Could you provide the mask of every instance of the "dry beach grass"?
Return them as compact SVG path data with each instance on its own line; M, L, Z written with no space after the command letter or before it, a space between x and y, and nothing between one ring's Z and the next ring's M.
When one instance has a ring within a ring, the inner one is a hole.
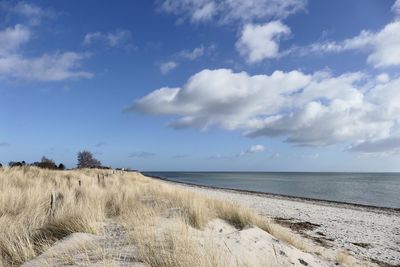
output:
M34 258L50 248L58 240L75 233L89 233L97 235L102 231L101 223L112 221L123 227L130 244L135 248L135 260L151 266L232 266L232 259L216 240L207 237L204 233L219 234L208 230L210 223L220 219L223 223L218 225L218 230L226 223L232 234L248 227L255 226L259 231L271 233L274 238L283 240L306 252L324 253L321 249L304 242L289 231L256 214L248 208L230 202L207 198L179 187L143 176L139 173L89 169L68 171L53 171L30 167L0 168L0 266L17 266ZM343 254L332 254L326 253L326 257L345 263L354 264ZM66 252L57 256L70 263L74 262L73 257ZM106 263L109 258L106 251L98 249L100 258ZM274 259L265 258L262 266L274 266ZM253 262L235 261L237 266L254 266ZM93 249L82 246L78 248L84 251L84 256L93 253ZM88 264L93 260L87 256ZM52 193L54 197L51 205Z

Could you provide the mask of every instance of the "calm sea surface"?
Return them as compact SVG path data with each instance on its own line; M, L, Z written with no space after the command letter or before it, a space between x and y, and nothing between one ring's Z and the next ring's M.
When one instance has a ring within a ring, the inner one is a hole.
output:
M400 208L400 173L309 173L301 172L297 173L293 172L143 172L145 174L162 177L170 180L208 186L233 189L238 189L286 195L344 202L394 208Z

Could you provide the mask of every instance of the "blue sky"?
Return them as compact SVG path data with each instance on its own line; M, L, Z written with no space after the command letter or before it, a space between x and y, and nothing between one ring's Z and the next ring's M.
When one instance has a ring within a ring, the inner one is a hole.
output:
M5 163L12 160L37 161L44 155L70 167L75 166L77 152L84 149L91 150L104 165L150 170L317 171L400 171L400 3L393 0L318 1L314 0L253 0L244 2L237 0L139 0L135 1L0 1L0 162Z

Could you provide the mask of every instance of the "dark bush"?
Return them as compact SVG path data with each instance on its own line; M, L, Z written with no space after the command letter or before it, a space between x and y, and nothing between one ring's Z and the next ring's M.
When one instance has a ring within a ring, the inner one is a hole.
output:
M65 170L65 165L61 163L58 165L58 169L61 170Z
M58 169L58 168L54 161L45 157L44 155L41 160L41 162L39 162L37 166L41 168L48 169L54 169L52 170Z
M35 162L31 164L28 164L28 166L35 166L41 168L55 170L65 170L65 165L61 163L57 166L53 160L46 158L48 157L43 156L40 162ZM25 166L27 165L25 161L18 162L12 161L7 164L11 167L20 167ZM2 166L0 163L0 167Z
M82 151L78 153L78 162L77 167L80 168L99 168L101 167L101 163L99 160L95 159L92 153L88 151Z
M112 167L106 166L100 166L95 168L108 170L112 169Z
M9 164L9 167L13 168L11 167L21 167L25 165L25 161L20 162L16 162L13 161L9 162L8 166Z

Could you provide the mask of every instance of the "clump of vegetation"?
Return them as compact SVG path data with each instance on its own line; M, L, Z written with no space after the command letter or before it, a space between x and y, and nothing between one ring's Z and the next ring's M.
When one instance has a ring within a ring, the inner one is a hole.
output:
M19 162L11 161L8 163L9 167L13 168L11 167L21 167L26 165L26 162L24 161Z
M65 165L61 163L58 166L52 159L46 158L48 157L43 156L40 162L35 162L31 164L28 164L24 161L19 162L13 161L9 162L8 166L11 168L27 166L34 166L45 169L58 170L65 170ZM1 167L2 167L1 163L0 166Z
M36 162L31 165L36 166L40 168L46 169L50 169L54 170L58 169L58 167L53 160L49 159L44 156L43 156L40 162Z
M100 161L95 158L91 152L85 150L78 153L78 162L77 167L80 168L101 168L102 166Z

